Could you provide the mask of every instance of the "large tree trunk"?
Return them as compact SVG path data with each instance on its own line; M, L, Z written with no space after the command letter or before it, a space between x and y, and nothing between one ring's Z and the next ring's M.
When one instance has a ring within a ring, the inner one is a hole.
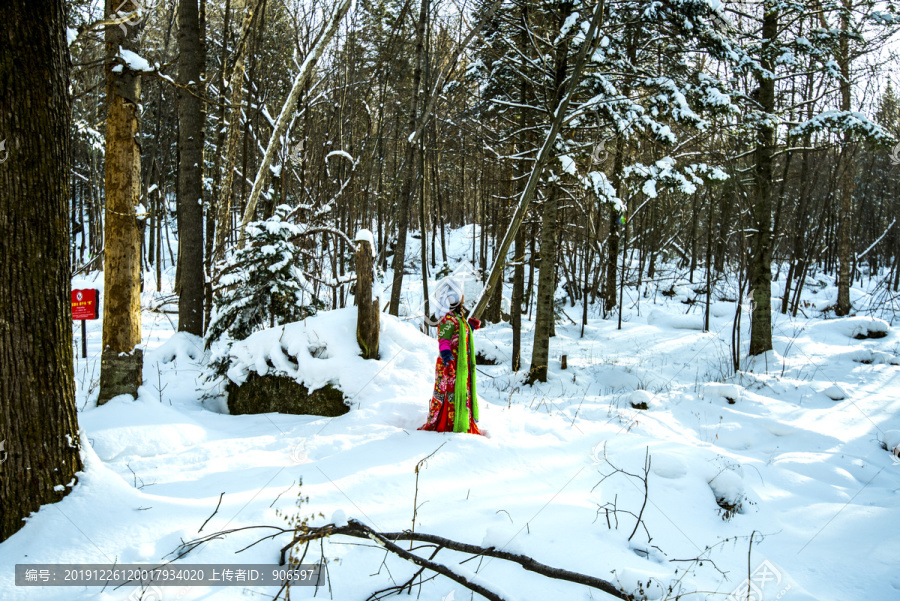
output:
M178 204L179 254L181 281L178 307L179 315L178 330L201 336L203 332L203 304L205 291L202 188L203 158L203 106L198 96L205 58L202 48L198 4L198 0L178 0L178 83L190 90L178 88L179 151L181 160L178 169Z
M538 288L532 359L528 379L530 383L537 381L546 382L549 362L549 340L552 334L554 317L555 273L557 250L556 243L558 222L557 217L557 192L555 186L550 189L549 198L544 202L540 254L540 269L538 279Z
M5 1L0 34L0 132L6 142L6 153L0 153L0 323L0 508L0 541L6 540L25 525L23 519L45 504L62 500L82 465L79 454L75 401L70 286L68 199L70 122L69 63L63 0L37 3L27 0Z
M749 267L749 286L753 293L751 328L750 355L762 354L772 349L771 315L772 207L773 169L773 157L775 149L775 130L768 120L760 119L755 160L755 197L752 204L752 217L756 231L752 238L752 254ZM778 31L779 11L772 3L766 2L762 34L764 45L774 45ZM758 80L759 86L759 102L763 112L770 114L775 113L775 78L759 76ZM772 74L775 70L774 56L769 52L764 54L760 62L763 69Z
M141 341L140 283L141 279L139 231L135 211L140 195L140 146L137 139L139 129L140 75L118 58L119 48L135 52L139 50L138 26L121 27L115 25L106 27L107 124L105 161L106 227L103 344L98 405L122 394L137 395L137 388L141 384L142 354L136 347ZM106 0L106 17L111 18L119 11L133 12L140 8L139 0L128 0L122 5L116 0Z

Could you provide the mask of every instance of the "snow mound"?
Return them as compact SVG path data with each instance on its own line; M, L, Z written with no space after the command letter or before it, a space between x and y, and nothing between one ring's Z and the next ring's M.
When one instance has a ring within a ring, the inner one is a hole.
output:
M885 321L874 317L851 317L848 320L852 326L852 330L848 336L858 339L875 338L883 338L888 335L890 328L889 324Z
M663 453L658 453L653 455L651 463L651 469L652 473L663 478L670 479L677 479L687 475L688 467L684 459L673 454Z
M739 513L744 499L744 485L742 477L737 473L729 469L724 469L709 481L709 485L716 499L717 504L723 508L735 508Z
M869 349L860 349L847 355L853 362L869 365L869 364L882 365L900 365L900 357L881 351Z
M639 408L637 407L646 408L655 403L654 395L647 391L642 389L640 389L632 392L629 398L632 407Z
M706 398L721 398L726 400L729 404L733 404L744 396L744 389L740 386L735 384L721 383L708 383L703 386L702 395Z
M492 526L487 528L481 544L486 548L492 548L506 552L523 554L527 551L515 541L520 530L510 526L502 526Z
M713 317L720 318L733 318L735 314L735 307L736 303L732 302L717 301L710 304L710 313Z
M90 433L89 441L98 457L104 461L111 461L117 458L129 456L150 457L180 452L206 440L206 429L189 418L181 411L140 394L136 401L126 394L114 398L104 405L79 415L80 424Z
M168 364L174 360L176 364L186 362L197 363L203 358L204 352L204 343L201 337L184 332L177 332L159 347L148 353L146 359L149 362L157 361L163 364Z
M389 315L381 315L380 360L366 360L362 358L356 337L357 308L351 307L321 313L303 320L254 333L244 340L233 343L229 351L228 379L239 385L243 384L250 374L286 376L314 391L331 383L348 397L354 396L371 384L370 391L375 392L381 388L378 377L390 378L390 371L380 372L402 352L429 357L434 351L434 342L411 325ZM431 363L423 373L430 373L433 368Z
M884 432L884 442L888 450L892 450L900 446L900 430L888 430Z
M698 330L703 330L703 316L699 315L675 315L664 312L660 310L654 310L648 315L647 324L675 329Z
M662 584L670 575L667 571L660 566L653 569L642 569L630 567L615 570L615 581L623 590L631 592L635 597L651 601L663 598L666 593Z
M356 323L355 308L323 313L305 320L257 332L245 339L234 343L230 350L230 366L226 374L230 380L239 385L244 383L251 372L263 376L268 374L287 376L306 386L312 391L331 383L338 384L353 377L353 368L363 361L359 356L360 351L356 339L355 329Z
M855 339L884 338L890 333L890 325L886 321L874 317L862 316L855 316L829 320L817 324L813 328L817 330L824 330L836 333L846 337Z
M834 401L838 401L846 399L848 396L846 392L842 388L836 384L833 385L823 390L823 394Z

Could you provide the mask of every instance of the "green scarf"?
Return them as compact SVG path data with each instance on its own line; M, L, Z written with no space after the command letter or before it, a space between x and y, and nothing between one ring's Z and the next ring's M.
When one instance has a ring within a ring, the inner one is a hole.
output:
M459 340L456 377L454 392L454 402L455 414L453 432L468 432L470 418L467 403L467 387L470 364L472 368L471 377L471 390L472 406L475 420L479 420L479 413L476 392L476 382L475 361L476 354L471 327L464 316L457 314L459 318L459 329L458 336Z

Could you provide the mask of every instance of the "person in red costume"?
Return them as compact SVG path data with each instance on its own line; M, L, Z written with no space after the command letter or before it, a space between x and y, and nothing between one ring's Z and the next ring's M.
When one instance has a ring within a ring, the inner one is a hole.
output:
M482 434L477 424L479 418L478 401L476 392L475 347L472 333L482 325L477 319L465 316L463 303L465 299L460 282L448 277L438 283L435 293L436 314L442 316L438 326L438 337L439 355L436 361L435 383L427 421L419 430L443 432L465 432L473 434Z

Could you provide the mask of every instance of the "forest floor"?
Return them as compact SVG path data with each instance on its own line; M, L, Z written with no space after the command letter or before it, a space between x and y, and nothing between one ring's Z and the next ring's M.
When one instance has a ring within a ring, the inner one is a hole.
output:
M415 525L415 531L526 554L543 563L603 578L649 599L748 599L748 575L753 599L894 601L900 597L900 560L893 537L900 528L900 462L883 447L900 444L900 342L892 313L837 319L822 310L835 300L833 282L822 274L810 278L804 294L804 314L795 319L773 311L774 350L733 372L731 354L735 300L712 303L710 332L702 332L703 306L687 281L670 269L671 277L626 290L622 329L592 308L582 336L581 306L565 307L552 341L549 380L533 387L522 383L531 353L533 321L523 320L523 371L510 372L511 330L507 324L493 325L475 334L479 350L500 363L477 367L483 437L422 432L432 388L437 344L417 329L421 276L406 276L405 317L382 317L381 359L366 362L355 356L355 310L325 312L285 337L286 346L319 345L298 367L299 379L336 382L350 398L352 411L337 418L277 414L228 416L217 385L202 381L206 355L201 339L175 332L175 315L148 310L158 302L150 273L143 301L144 383L136 400L121 397L97 408L101 321L88 322L88 358L76 361L77 397L85 469L68 497L33 514L24 528L0 546L0 600L140 599L137 589L14 587L13 563L155 563L165 561L180 543L222 530L261 525L288 526L284 516L313 516L309 524L321 525L351 517L381 531L401 531ZM324 588L292 587L291 599L365 600L373 592L407 580L416 569L375 546L335 536L308 552L307 564L327 557L328 581ZM478 580L508 600L610 598L584 586L548 579L497 559L458 564L468 556L444 550L436 559L460 573L478 573ZM210 541L180 561L191 563L275 563L288 534L234 554L267 533L250 529ZM275 588L237 587L162 587L145 591L147 601L271 599ZM439 576L412 590L425 601L472 598L459 584ZM471 250L471 227L453 233L448 250L458 260ZM248 361L264 356L271 333L248 345ZM644 505L644 482L615 468L643 477L646 457L648 499L638 528L635 517ZM74 280L73 287L103 287L100 274ZM870 294L854 288L854 301L862 306ZM746 346L749 322L745 305L741 336ZM733 295L726 281L716 289L718 298ZM410 240L411 257L418 257L418 240ZM75 325L76 350L80 356L80 325Z

